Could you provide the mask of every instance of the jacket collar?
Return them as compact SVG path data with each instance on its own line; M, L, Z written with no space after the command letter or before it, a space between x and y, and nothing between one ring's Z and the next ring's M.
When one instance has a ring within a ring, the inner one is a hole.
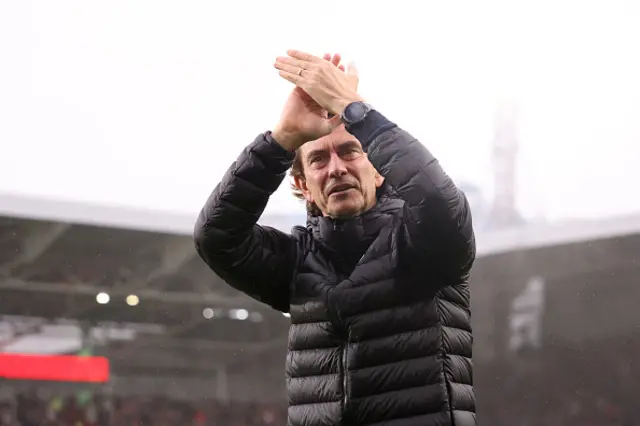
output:
M371 209L356 217L348 219L334 219L326 217L308 215L307 228L311 231L315 241L339 258L346 267L353 267L378 235L383 226L388 223L393 214L397 212L405 202L398 198L392 188L386 183L377 190L377 202Z

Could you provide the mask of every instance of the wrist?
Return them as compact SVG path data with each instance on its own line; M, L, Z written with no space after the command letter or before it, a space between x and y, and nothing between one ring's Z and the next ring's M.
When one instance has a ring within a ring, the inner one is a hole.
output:
M348 105L354 102L361 102L365 100L362 97L356 93L352 93L336 101L333 109L333 113L341 117L344 113L344 111Z
M306 142L300 138L298 134L284 130L276 126L272 132L271 131L271 136L273 140L286 150L290 152L295 152L299 147Z

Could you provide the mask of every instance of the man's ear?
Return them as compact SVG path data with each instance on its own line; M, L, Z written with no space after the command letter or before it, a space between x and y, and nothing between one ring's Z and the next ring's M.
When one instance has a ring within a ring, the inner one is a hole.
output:
M314 203L313 198L310 192L307 187L306 181L303 177L299 176L295 176L294 179L294 183L297 189L302 193L307 202Z
M384 182L384 178L381 174L376 171L375 174L375 184L376 188L380 188Z

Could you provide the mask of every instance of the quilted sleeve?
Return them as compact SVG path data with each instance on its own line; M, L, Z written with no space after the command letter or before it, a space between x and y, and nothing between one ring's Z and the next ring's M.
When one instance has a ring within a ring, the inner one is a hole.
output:
M359 139L373 164L405 202L404 211L406 238L404 249L419 262L427 257L433 261L428 263L432 268L435 264L443 274L456 276L468 272L475 258L475 241L469 204L464 194L444 171L436 159L427 148L407 132L401 129L377 111L371 111L363 121L351 127L349 131Z
M282 312L289 312L289 287L296 269L298 254L297 244L292 236L273 228L260 226L257 222L264 210L270 197L280 185L293 161L293 154L280 147L267 133L261 135L243 151L227 171L206 202L197 219L194 231L195 246L200 256L209 266L216 273L232 287Z

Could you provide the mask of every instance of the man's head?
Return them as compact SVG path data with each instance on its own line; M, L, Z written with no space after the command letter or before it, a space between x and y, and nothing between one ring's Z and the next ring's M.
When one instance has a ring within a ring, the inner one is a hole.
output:
M382 185L383 179L375 169L362 148L361 143L341 125L327 136L305 144L297 150L292 172L296 193L300 197L305 199L309 210L313 213L336 218L348 218L356 216L371 208L376 202L376 189Z

